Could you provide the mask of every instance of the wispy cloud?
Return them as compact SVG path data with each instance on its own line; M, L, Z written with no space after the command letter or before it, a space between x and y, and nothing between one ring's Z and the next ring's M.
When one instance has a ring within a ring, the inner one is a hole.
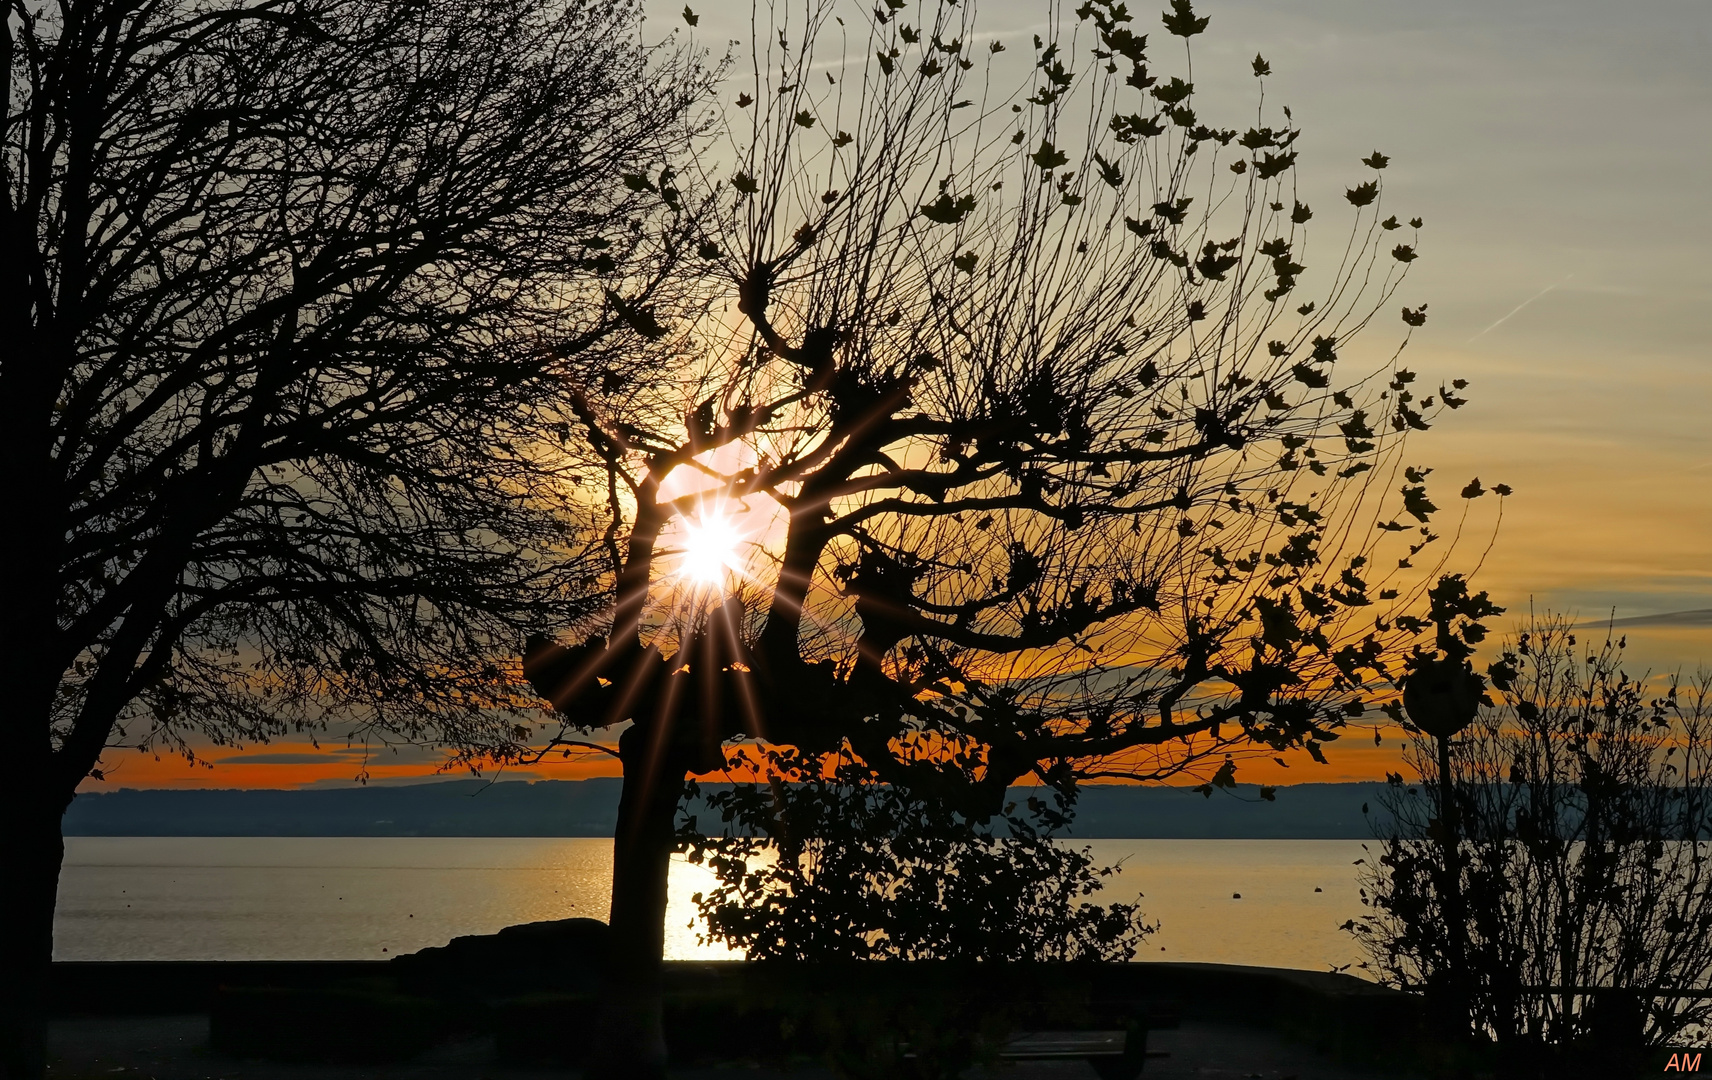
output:
M1712 608L1586 622L1579 623L1579 627L1602 627L1609 626L1618 628L1665 627L1712 627Z
M325 765L343 761L332 753L295 753L283 752L228 756L216 759L213 764L220 765Z
M1529 305L1565 284L1575 276L1571 274L1563 279L1549 286L1525 300L1493 323L1470 338L1465 344L1470 344L1499 326Z

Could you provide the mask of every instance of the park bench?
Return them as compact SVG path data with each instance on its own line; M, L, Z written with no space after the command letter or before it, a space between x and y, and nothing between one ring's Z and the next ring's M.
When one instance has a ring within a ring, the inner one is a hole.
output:
M1008 1040L998 1053L1001 1059L1015 1061L1086 1060L1102 1080L1133 1080L1141 1074L1147 1058L1168 1056L1147 1051L1147 1026L1133 1025L1129 1029L1078 1031L1074 1030L1024 1032Z
M1167 1057L1165 1053L1147 1051L1148 1034L1151 1029L1177 1028L1182 1008L1178 1003L1152 999L1127 999L1102 1003L1108 1021L1122 1015L1130 1018L1124 1027L1099 1030L1038 1030L1019 1033L1006 1042L999 1052L1000 1059L1015 1061L1085 1060L1103 1080L1133 1080L1140 1075L1147 1059Z

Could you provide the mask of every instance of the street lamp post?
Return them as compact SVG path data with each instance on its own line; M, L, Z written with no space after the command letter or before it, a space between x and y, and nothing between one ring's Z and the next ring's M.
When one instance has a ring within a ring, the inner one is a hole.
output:
M1439 890L1447 927L1446 944L1446 972L1452 1001L1462 1010L1456 1026L1466 1029L1469 1002L1466 948L1467 926L1463 903L1460 849L1460 827L1450 755L1450 741L1474 720L1485 685L1466 659L1444 657L1421 661L1403 683L1403 704L1412 723L1436 741L1439 795L1438 836L1442 852L1443 876Z

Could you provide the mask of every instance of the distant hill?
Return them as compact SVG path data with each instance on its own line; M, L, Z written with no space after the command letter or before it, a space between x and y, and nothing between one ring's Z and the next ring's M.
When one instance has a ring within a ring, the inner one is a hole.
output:
M605 837L613 835L620 785L616 777L578 781L490 782L467 780L353 789L231 790L124 789L79 795L64 817L67 836L494 836ZM1375 834L1362 812L1365 803L1378 814L1378 783L1296 785L1276 788L1276 802L1261 801L1253 785L1204 797L1182 788L1103 785L1084 787L1071 836L1085 838L1369 839ZM1020 799L1031 791L1020 787L1012 792Z
M1184 788L1095 785L1082 787L1070 835L1081 838L1371 839L1382 811L1377 798L1385 784L1373 783L1306 784L1276 787L1275 802L1262 801L1257 786L1241 785L1233 792L1215 791L1209 798ZM1363 816L1367 808L1375 817Z

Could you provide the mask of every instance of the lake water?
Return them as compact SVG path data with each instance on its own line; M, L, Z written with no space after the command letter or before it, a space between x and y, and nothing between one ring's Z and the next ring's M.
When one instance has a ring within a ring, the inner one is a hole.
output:
M56 917L56 960L209 959L380 959L518 923L578 916L607 918L612 840L575 838L315 838L69 837ZM1233 963L1323 970L1360 961L1359 948L1338 926L1362 913L1353 863L1364 855L1361 842L1336 840L1086 840L1101 866L1122 862L1122 872L1106 885L1114 899L1142 894L1144 914L1161 928L1143 947L1140 959ZM675 959L732 957L728 949L699 942L690 896L712 882L704 869L679 862L672 871L666 954Z

